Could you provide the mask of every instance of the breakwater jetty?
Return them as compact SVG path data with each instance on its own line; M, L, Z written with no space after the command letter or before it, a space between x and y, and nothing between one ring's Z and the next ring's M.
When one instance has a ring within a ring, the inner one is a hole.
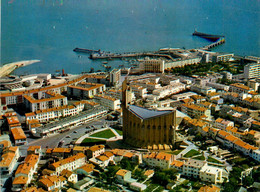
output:
M77 52L90 54L95 53L101 53L101 50L100 49L98 50L87 49L81 48L76 48L72 51Z

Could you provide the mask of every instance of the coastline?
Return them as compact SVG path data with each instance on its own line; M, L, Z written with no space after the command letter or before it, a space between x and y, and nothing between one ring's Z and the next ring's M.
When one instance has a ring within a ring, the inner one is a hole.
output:
M23 60L25 61L21 61L9 63L3 65L0 69L0 78L8 75L16 69L18 69L18 68L30 65L34 63L40 62L40 60Z

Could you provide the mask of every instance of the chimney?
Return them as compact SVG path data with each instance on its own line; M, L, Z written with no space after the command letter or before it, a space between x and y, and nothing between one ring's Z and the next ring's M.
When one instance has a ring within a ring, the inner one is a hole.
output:
M62 76L65 76L65 73L63 68L62 71Z

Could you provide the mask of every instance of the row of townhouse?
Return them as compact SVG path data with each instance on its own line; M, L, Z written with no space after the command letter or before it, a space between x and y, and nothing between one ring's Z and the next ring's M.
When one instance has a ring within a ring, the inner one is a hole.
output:
M0 143L1 147L1 153L0 170L0 175L4 175L9 174L12 172L15 165L18 160L19 156L20 156L19 151L19 147L15 146L16 147L12 147L10 141L8 144L8 141L3 141Z
M162 169L166 169L173 168L177 169L180 173L186 176L197 178L199 178L203 181L210 182L215 184L224 182L224 178L228 178L228 175L224 169L222 168L209 165L206 161L202 161L193 159L180 160L176 160L173 155L164 153L162 152L158 153L154 152L152 153L143 155L143 162L150 166L154 167L158 167Z
M233 103L237 103L248 107L251 108L253 108L260 109L260 97L259 99L260 94L255 95L255 94L246 93L238 93L232 92L228 92L226 93L222 93L222 97L226 100L232 101Z
M72 116L80 113L84 109L87 102L88 101L82 101L74 102L73 105L66 105L64 106L47 109L42 110L38 110L34 112L27 113L25 114L26 120L27 125L30 121L31 120L37 119L40 123L45 122L47 122L54 119L58 119L62 117Z
M251 157L258 161L260 160L260 153L258 153L259 150L260 149L247 143L243 141L239 138L223 130L219 130L221 131L218 131L216 136L216 140L220 142L224 145L229 148L232 148L243 153L243 154Z
M34 154L30 154L25 158L24 162L19 165L15 173L15 175L12 182L12 190L15 191L21 191L21 189L29 184L33 178L33 175L36 171L37 166L38 168L38 164L40 159L39 155Z
M108 110L103 107L99 106L98 106L82 112L73 116L74 117L66 117L59 121L55 121L55 122L40 126L41 127L36 127L34 132L31 133L36 137L45 137L45 136L61 132L72 127L80 125L104 116L106 115Z
M102 94L105 90L106 92L106 88L105 84L91 83L87 82L77 83L79 84L72 86L68 86L67 92L68 96L73 97L80 99L87 99L92 98L96 95L98 94Z

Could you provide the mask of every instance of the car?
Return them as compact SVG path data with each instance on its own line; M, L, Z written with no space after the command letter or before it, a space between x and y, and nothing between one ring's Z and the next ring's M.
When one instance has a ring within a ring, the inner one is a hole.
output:
M67 135L66 138L71 138L71 136L69 135Z
M76 129L74 132L73 130L73 133L77 133Z

